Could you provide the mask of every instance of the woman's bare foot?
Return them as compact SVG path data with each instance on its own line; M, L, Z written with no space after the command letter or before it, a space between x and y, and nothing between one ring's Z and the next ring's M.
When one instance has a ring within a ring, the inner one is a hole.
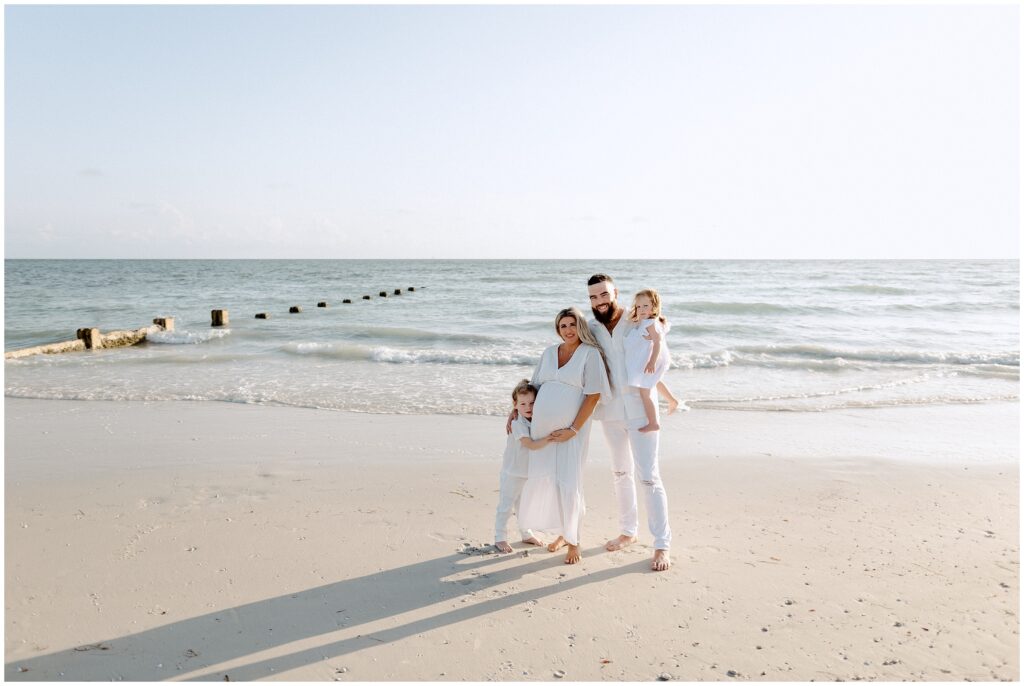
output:
M543 541L535 537L531 536L532 537L522 539L522 543L530 545L541 546L545 545Z
M553 542L547 545L547 550L550 552L554 552L564 546L568 545L566 541L562 536L558 536Z
M496 549L500 552L505 553L509 553L514 551L507 541L497 541L494 545Z
M615 551L620 550L636 542L637 538L634 536L630 536L622 534L606 543L605 548L608 551Z
M654 571L666 571L671 565L671 564L667 550L657 549L651 563L651 569Z
M670 415L674 413L678 409L679 405L679 401L674 396L668 400L668 414Z
M640 432L651 432L660 430L660 424L656 422L652 422L643 427L637 430Z
M568 548L564 561L565 564L575 564L581 561L581 554L579 546L570 544L566 544Z

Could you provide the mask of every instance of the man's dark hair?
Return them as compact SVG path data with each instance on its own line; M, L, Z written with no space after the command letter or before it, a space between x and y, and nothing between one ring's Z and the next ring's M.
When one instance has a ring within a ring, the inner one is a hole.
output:
M604 282L608 282L614 284L612 277L608 275L599 273L592 276L590 278L587 285L589 286Z

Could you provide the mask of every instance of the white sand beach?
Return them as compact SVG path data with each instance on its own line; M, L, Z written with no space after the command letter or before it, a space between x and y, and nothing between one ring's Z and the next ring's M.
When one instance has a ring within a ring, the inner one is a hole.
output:
M662 463L674 536L670 571L649 572L650 536L642 527L639 544L614 554L600 547L616 530L607 447L595 430L585 477L587 503L581 564L566 567L560 554L518 546L512 555L474 551L491 541L503 432L501 418L478 416L394 416L206 402L80 402L6 398L5 675L6 680L587 680L869 680L1019 680L1019 406L1015 403L814 413L690 411L664 421Z

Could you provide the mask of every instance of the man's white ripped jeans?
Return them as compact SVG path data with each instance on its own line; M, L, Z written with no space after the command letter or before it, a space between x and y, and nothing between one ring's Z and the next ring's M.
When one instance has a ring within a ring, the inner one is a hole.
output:
M612 468L619 515L620 534L636 537L638 529L638 516L636 486L637 479L645 499L649 529L654 539L654 549L670 549L671 533L668 520L667 495L661 480L658 468L659 431L641 433L637 429L647 423L645 417L630 422L614 420L601 421L612 457Z

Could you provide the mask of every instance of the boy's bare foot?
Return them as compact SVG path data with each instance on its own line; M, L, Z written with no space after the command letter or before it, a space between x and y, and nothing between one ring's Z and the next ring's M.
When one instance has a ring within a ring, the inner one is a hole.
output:
M565 564L575 564L581 561L581 555L579 546L570 544L566 544L568 548L564 561Z
M497 541L494 545L496 549L500 552L505 553L509 553L514 551L507 541Z
M553 542L547 545L547 550L550 552L554 552L568 544L562 536L558 536Z
M678 409L679 405L679 401L674 397L668 400L668 414L670 415L674 413Z
M620 550L636 542L637 538L634 536L630 536L622 534L606 543L605 548L608 551L615 551Z
M651 569L654 571L666 571L671 565L668 552L667 550L657 549L651 563Z
M545 546L544 542L537 538L530 536L532 537L522 539L522 543L531 545L540 546Z
M643 427L637 430L640 432L651 432L660 430L660 426L657 422L652 422Z

